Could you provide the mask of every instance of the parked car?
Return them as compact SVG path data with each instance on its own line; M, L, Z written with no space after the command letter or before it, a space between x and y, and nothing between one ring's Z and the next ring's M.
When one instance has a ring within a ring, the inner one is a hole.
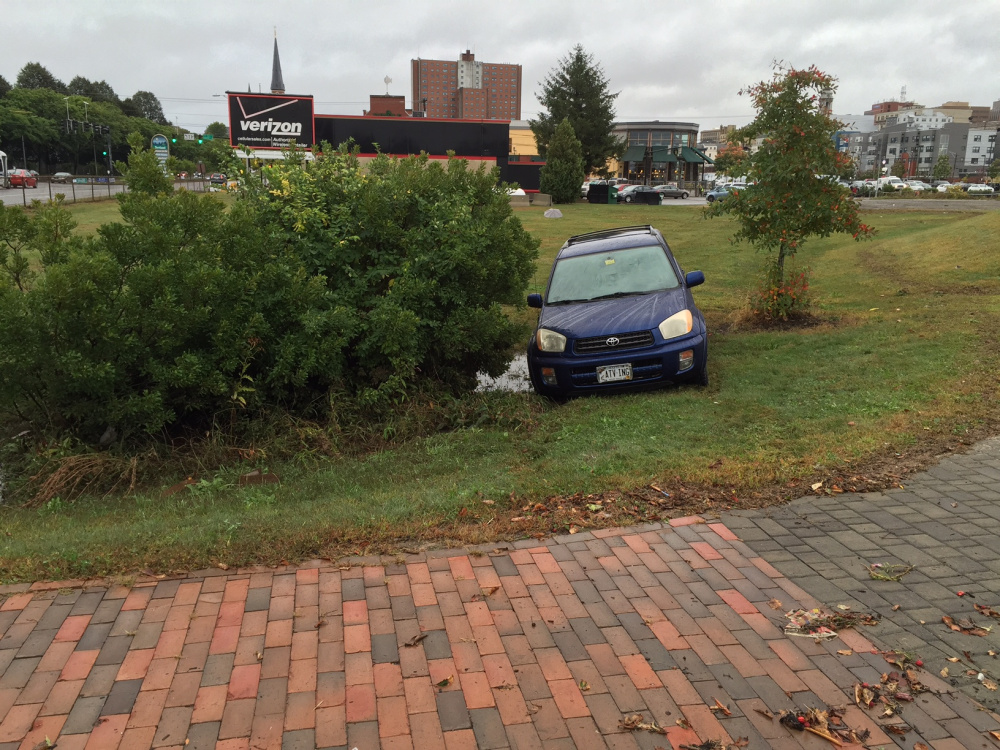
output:
M651 201L657 203L661 200L661 196L655 188L645 185L630 185L619 191L617 198L618 203L628 203L641 202L645 203ZM655 200L648 198L643 198L639 196L642 194L655 196Z
M939 189L941 185L947 186L951 184L948 180L936 180L931 183L933 188Z
M661 194L661 198L670 197L676 199L687 199L689 196L689 191L677 187L677 185L673 183L669 183L657 186L654 189Z
M189 178L189 176L187 172L181 172L177 173L177 179L180 180L185 180Z
M51 182L58 183L66 183L72 180L72 175L67 172L57 172L51 177Z
M938 192L945 193L953 188L958 189L962 189L959 183L954 183L942 182L936 189Z
M20 169L14 169L9 171L9 182L11 187L16 187L37 188L37 178L31 174L28 170Z
M918 192L931 189L929 185L919 180L906 180L905 183L906 188L913 190Z
M215 184L221 185L225 185L227 181L227 176L223 173L212 173L209 178L210 183Z
M690 289L705 282L702 271L683 272L659 230L649 225L609 229L570 237L556 255L545 293L528 295L528 306L540 310L537 327L528 344L527 361L532 386L538 394L559 397L655 387L686 382L707 386L707 332L704 317L695 304Z
M746 184L734 183L729 183L729 184L718 186L714 188L706 194L706 201L709 203L719 200L724 199L729 196L731 192L739 190L746 187Z
M994 191L990 185L973 183L968 185L966 192L970 194L988 194L992 195Z

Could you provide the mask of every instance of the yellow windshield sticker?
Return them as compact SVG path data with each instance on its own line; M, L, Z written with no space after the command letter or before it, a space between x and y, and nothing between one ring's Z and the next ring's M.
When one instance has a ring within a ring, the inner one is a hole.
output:
M606 259L605 261L605 265L613 265L615 262L615 260L613 259Z

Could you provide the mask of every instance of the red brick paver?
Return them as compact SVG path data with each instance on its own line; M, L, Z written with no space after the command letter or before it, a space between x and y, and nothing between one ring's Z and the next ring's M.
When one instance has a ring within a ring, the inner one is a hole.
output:
M185 748L194 741L223 750L292 746L428 750L432 748L663 748L747 739L750 747L817 748L827 745L813 734L790 732L763 713L820 702L850 706L847 722L873 731L869 743L913 747L917 739L886 734L879 718L852 705L853 673L876 675L887 668L864 633L843 630L838 640L818 644L784 636L784 610L818 605L807 594L747 548L726 525L688 517L636 529L614 529L487 549L482 555L456 551L389 560L365 559L346 565L318 561L296 568L203 573L182 581L143 581L133 586L38 585L0 599L0 747L33 747L48 738L63 748ZM928 695L925 722L948 722L926 746L945 749L998 725L994 716L973 711L978 726ZM47 610L64 598L70 607L51 626L40 648L26 645ZM619 722L633 712L662 725L665 737L624 731ZM760 603L774 596L782 602L782 611ZM712 710L716 698L729 708L731 716ZM929 676L927 684L946 691L946 684ZM98 657L114 649L116 664Z

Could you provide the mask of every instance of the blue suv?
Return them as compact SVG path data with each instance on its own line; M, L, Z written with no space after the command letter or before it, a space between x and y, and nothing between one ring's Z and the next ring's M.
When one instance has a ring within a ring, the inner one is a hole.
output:
M684 274L659 231L648 225L611 229L570 237L556 256L544 296L532 293L527 299L529 307L540 309L538 325L528 345L527 360L532 385L538 394L556 397L656 387L673 383L708 384L706 327L703 315L695 305L690 289L705 282L701 270Z

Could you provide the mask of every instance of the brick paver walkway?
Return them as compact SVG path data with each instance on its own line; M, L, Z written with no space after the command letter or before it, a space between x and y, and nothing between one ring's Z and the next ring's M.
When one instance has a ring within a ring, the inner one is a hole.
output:
M864 633L847 630L831 642L786 637L784 611L821 605L735 537L727 526L691 518L629 530L608 530L473 552L432 553L393 560L358 560L347 566L320 562L296 568L196 574L182 580L141 580L131 587L58 584L6 588L0 610L0 750L35 747L47 737L61 749L236 748L418 748L670 748L746 738L750 748L830 748L828 741L804 732L792 732L757 711L847 705L848 725L872 731L868 745L912 748L917 741L937 750L994 746L984 731L1000 728L996 718L928 672L923 680L932 690L905 707L903 719L915 729L903 737L884 733L882 718L853 706L853 686L858 680L876 682L888 666ZM620 720L635 712L665 728L666 735L621 729ZM717 700L730 708L731 716L710 710Z
M870 633L884 647L916 652L935 675L948 667L951 683L994 710L1000 707L1000 691L988 689L975 678L981 670L992 684L1000 680L1000 666L991 654L1000 654L1000 626L983 637L952 631L942 623L942 617L969 618L986 627L998 621L976 611L977 604L1000 611L1000 437L982 442L966 453L950 456L926 471L901 481L901 486L884 492L801 498L789 504L767 510L726 514L725 521L747 544L811 594L830 605L842 603L881 614L883 622ZM914 566L900 581L872 581L867 566L876 563ZM965 672L975 666L972 676ZM947 661L959 657L960 663Z

